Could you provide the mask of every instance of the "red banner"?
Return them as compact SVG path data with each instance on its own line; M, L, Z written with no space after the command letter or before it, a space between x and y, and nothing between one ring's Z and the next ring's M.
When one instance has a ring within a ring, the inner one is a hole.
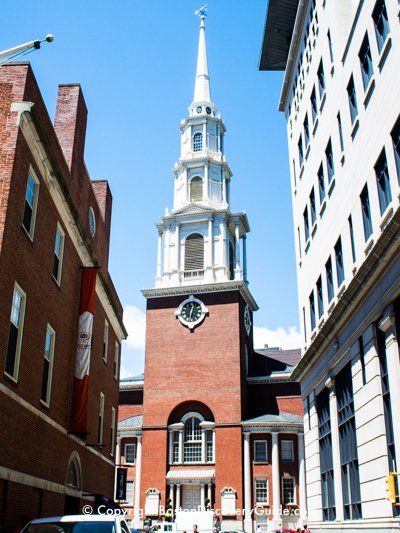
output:
M93 316L94 308L97 268L83 268L82 275L79 314L79 320L77 341L72 404L70 429L71 433L87 434L87 427L88 391L91 348L92 342Z

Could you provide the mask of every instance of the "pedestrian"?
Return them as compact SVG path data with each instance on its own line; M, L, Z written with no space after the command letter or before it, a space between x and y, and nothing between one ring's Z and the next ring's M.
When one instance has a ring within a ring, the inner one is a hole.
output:
M309 529L308 528L307 524L304 524L303 533L311 533Z
M198 527L195 523L193 526L193 533L199 533L198 528Z
M296 533L302 533L302 532L301 528L297 528L296 531Z

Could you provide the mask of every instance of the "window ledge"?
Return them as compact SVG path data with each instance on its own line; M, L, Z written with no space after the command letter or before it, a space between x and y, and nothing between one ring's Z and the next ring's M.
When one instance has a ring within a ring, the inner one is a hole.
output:
M320 217L322 217L325 211L326 207L326 198L324 198L320 207L319 213Z
M371 250L373 246L374 242L373 236L371 235L368 239L365 246L364 251L365 255L367 256Z
M12 382L14 384L18 384L18 379L12 376L5 371L4 372L4 377L8 380Z
M330 197L335 187L335 178L333 177L329 185L328 192L329 197Z
M384 215L380 224L380 227L381 231L385 231L384 230L388 224L391 219L393 215L394 209L393 211L393 206L390 205L392 204L389 204L385 211Z
M315 328L313 330L310 339L311 337L311 341L312 341L316 338L317 334L317 332Z
M315 221L312 227L311 236L313 238L314 238L317 228L317 222Z
M321 329L323 326L325 322L325 319L323 318L321 318L320 322L318 324L318 329Z
M321 101L320 103L319 110L321 113L323 109L325 104L326 98L326 89L324 89L324 91L321 97Z
M359 120L358 116L357 116L352 126L351 135L352 140L354 141L354 139L358 131L359 127Z
M386 39L385 43L379 57L378 62L378 67L381 72L386 61L387 57L392 45L391 37L388 35Z
M335 306L335 299L333 298L327 310L329 316L330 315Z
M343 294L346 288L344 281L343 281L340 286L338 290L337 297L340 298Z
M40 399L39 402L41 407L47 410L48 412L50 409L50 405L46 402L44 400Z
M315 136L317 128L318 128L318 116L316 116L313 126L312 135Z
M358 268L357 270L357 265L354 265L352 271L353 276L356 275Z
M375 79L372 75L365 91L365 95L363 103L363 104L366 109L368 105L371 97L374 91L375 87Z

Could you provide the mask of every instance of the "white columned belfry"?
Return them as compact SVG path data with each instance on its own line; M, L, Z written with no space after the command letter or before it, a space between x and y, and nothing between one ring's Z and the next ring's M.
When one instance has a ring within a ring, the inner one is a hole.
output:
M252 518L251 511L252 507L251 500L251 467L250 444L250 433L243 433L243 459L244 481L244 500L245 512L244 527L246 532L249 533L252 531Z
M279 454L278 437L278 433L274 432L272 435L272 477L273 499L273 516L274 520L280 520L281 497L280 482Z
M136 464L135 478L134 497L134 521L135 527L140 527L142 518L140 510L140 491L141 473L142 451L142 435L137 436Z

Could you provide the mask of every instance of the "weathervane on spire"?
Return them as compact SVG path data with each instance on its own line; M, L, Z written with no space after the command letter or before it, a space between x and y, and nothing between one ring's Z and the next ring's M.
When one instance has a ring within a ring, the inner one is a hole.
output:
M207 4L203 4L199 9L195 11L195 15L200 16L198 17L203 17L207 16Z

